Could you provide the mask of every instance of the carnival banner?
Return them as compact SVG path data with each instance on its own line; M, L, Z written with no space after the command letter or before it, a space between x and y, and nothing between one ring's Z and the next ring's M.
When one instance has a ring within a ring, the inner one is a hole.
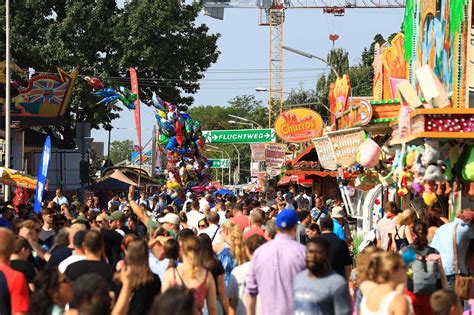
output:
M45 187L47 179L47 175L50 158L51 152L51 140L49 135L45 141L42 154L39 165L38 170L38 178L36 188L34 207L34 211L37 213L40 213L42 205L42 200Z
M265 156L266 168L267 174L272 177L278 176L281 172L281 168L285 160L286 145L284 144L274 143L276 144L266 144Z
M309 141L314 138L321 136L324 124L324 123L320 115L316 112L310 109L304 108L296 108L284 112L276 119L274 127L275 127L275 131L280 138L287 142L293 142L300 143Z
M328 132L327 135L329 138L334 155L337 165L345 167L349 167L356 163L357 159L358 148L366 138L364 130L357 128L353 128L340 131Z
M264 162L265 160L265 143L252 143L250 144L252 155L252 157L253 161L258 162Z
M138 143L139 149L140 163L142 160L142 155L141 134L141 123L140 104L139 91L138 84L138 80L135 68L131 67L129 70L130 72L130 76L132 92L136 95L134 114L137 133Z
M23 174L18 171L13 169L8 169L0 166L0 182L5 185L11 185L9 186L19 187L27 189L35 189L37 182L37 178L26 174Z
M337 165L335 161L335 157L328 137L325 136L320 138L316 138L312 140L317 153L319 162L321 166L325 169L330 170L337 170Z

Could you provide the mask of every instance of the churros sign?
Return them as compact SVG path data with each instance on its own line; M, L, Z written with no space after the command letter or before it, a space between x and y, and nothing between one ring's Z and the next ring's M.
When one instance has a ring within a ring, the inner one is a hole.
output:
M291 142L300 143L310 141L314 138L321 137L324 123L320 115L316 112L312 110L304 108L297 108L285 112L280 115L275 122L275 126L274 127L277 134L280 138L287 142Z

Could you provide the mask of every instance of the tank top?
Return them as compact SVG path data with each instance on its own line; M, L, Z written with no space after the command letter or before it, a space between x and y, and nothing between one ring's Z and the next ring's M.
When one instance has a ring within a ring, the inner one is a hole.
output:
M203 282L200 284L195 288L188 288L184 282L177 268L173 268L174 284L174 285L178 285L178 283L176 279L176 274L177 274L183 286L187 287L188 289L192 289L193 291L197 306L200 312L202 313L202 309L207 296L207 292L206 283L208 275L208 270L206 270L205 276Z
M363 315L389 315L389 311L390 305L392 301L398 294L398 292L394 291L385 296L379 305L379 310L375 312L368 309L366 296L363 297L361 303L360 307L361 313Z
M360 314L365 315L390 315L389 311L390 305L392 301L399 293L395 291L392 292L386 295L379 305L379 310L375 312L368 309L366 303L367 303L366 296L363 297L361 302L360 309ZM406 296L405 297L408 302L408 314L406 315L413 315L415 314L411 300Z

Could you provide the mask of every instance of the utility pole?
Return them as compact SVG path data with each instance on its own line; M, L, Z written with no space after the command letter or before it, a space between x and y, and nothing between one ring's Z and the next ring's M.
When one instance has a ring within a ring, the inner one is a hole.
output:
M10 52L10 1L6 0L6 57L6 65L5 100L5 168L10 168L11 145L10 114L11 102L10 69L10 63L11 59ZM10 189L9 185L4 185L4 199L5 201L9 200L10 194Z

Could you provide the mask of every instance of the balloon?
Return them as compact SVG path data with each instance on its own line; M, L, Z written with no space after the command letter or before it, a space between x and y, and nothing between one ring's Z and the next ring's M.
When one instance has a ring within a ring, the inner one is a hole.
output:
M175 126L176 139L180 147L181 145L182 147L184 140L182 129L182 126L180 122L178 121L176 121Z
M170 139L171 138L162 133L160 133L159 140L162 145L166 145Z
M92 93L96 96L107 97L117 94L117 91L115 89L111 88L106 88L99 91Z
M84 78L92 88L96 90L100 90L104 88L104 85L101 80L95 77L91 77L87 76Z
M166 146L166 150L168 150L175 151L177 146L177 141L175 136L171 137L167 145Z
M164 101L158 96L153 91L152 102L155 108L163 111L167 111L166 110L164 106Z
M156 112L157 115L161 118L166 118L167 116L167 114L162 110L157 109Z
M114 94L116 95L109 96L104 98L100 101L99 100L98 104L107 104L113 101L115 101L119 98L119 94Z

